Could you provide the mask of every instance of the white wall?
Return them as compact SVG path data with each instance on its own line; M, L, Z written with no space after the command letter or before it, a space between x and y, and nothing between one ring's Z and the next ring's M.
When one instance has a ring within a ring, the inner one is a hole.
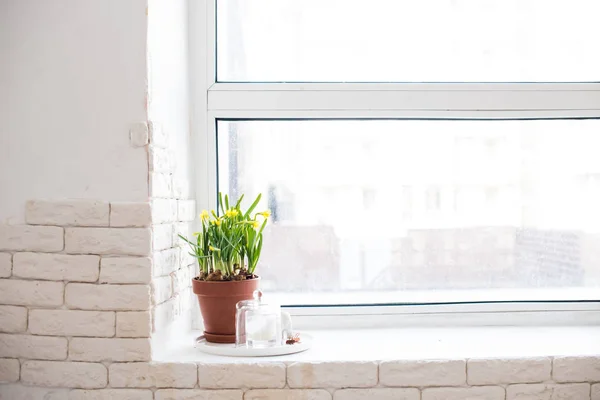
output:
M174 153L175 164L174 180L184 184L186 193L190 192L190 185L192 184L193 168L191 161L189 98L188 43L188 0L148 0L148 7L148 89L149 93L148 102L148 114L150 120L161 125L169 141L169 147ZM174 181L174 187L179 184Z
M190 133L190 81L188 31L188 0L148 0L148 119L161 127L165 134L169 158L173 162L171 174L172 190L171 199L176 199L180 204L194 195L194 163L198 162L198 154L194 150ZM154 358L167 349L166 343L174 343L178 334L189 332L192 316L199 316L196 297L191 294L191 278L196 272L196 260L188 256L189 250L186 245L180 249L179 266L171 274L173 285L170 298L155 307L154 313L154 328L153 339L159 345L153 346ZM191 237L193 223L180 222L172 227L176 232ZM164 198L164 191L158 193L151 187L151 197L156 198ZM153 285L160 286L163 277L154 278ZM161 225L154 225L152 229L161 230ZM156 145L152 142L151 149Z
M0 222L17 223L22 222L24 202L29 199L85 198L124 201L145 201L148 197L146 148L133 148L129 142L129 128L133 123L146 121L146 33L147 27L146 0L90 0L84 1L62 0L1 0L0 5Z

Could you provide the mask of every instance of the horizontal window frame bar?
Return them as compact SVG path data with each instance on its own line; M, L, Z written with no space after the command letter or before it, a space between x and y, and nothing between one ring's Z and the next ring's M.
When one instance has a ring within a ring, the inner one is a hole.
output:
M281 306L287 310L293 310L295 315L367 315L374 314L381 315L404 314L472 313L516 312L551 311L600 311L600 300L555 300L533 301L520 301L499 301L428 303L396 304L355 304L333 305L301 305Z
M600 326L600 301L553 301L551 302L507 302L444 304L384 305L328 306L311 307L293 306L285 306L281 308L291 314L294 321L294 327L298 329L330 329L426 327L497 326L517 327L522 326Z
M482 89L470 90L259 90L209 90L207 94L209 111L231 110L258 111L345 111L363 112L384 111L553 111L560 115L560 112L577 110L586 111L600 111L600 85L597 90L486 90Z
M600 82L569 82L559 83L555 82L541 83L536 82L518 83L506 83L502 82L494 83L477 82L437 83L413 83L409 82L389 83L367 82L362 83L348 82L309 82L305 83L299 82L295 83L277 82L222 82L218 81L210 85L207 91L248 91L252 92L265 91L386 91L514 91L600 91Z
M401 119L425 120L429 119L444 120L518 120L563 119L595 119L600 118L600 110L210 110L209 117L215 124L217 120L321 120L335 119L350 120L386 119L390 120Z

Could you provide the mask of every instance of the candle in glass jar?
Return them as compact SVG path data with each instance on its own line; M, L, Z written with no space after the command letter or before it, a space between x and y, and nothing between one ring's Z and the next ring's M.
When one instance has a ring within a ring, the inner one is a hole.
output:
M276 315L272 314L250 313L246 319L246 333L247 343L252 346L273 346L277 341L278 336L277 333L277 320Z

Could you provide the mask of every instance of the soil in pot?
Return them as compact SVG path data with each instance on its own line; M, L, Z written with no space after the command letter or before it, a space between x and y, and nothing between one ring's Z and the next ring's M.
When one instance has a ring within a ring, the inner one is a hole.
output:
M205 328L204 334L207 341L215 343L235 343L235 319L236 305L239 301L252 299L254 291L258 289L260 277L253 275L249 279L235 280L223 280L213 276L211 280L202 280L203 277L197 277L192 280L193 292L197 295Z

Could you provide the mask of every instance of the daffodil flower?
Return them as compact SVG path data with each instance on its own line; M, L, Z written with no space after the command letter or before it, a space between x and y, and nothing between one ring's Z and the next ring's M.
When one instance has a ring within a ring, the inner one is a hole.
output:
M202 210L201 214L200 215L201 220L203 220L204 221L209 219L210 218L209 214L207 210Z
M265 210L265 211L257 213L257 215L261 215L265 218L268 218L271 214L270 210Z
M228 217L234 217L238 215L239 213L237 209L233 208L228 210L227 210L225 214Z
M258 221L254 220L253 222L252 220L252 225L255 229L259 228L260 225Z

